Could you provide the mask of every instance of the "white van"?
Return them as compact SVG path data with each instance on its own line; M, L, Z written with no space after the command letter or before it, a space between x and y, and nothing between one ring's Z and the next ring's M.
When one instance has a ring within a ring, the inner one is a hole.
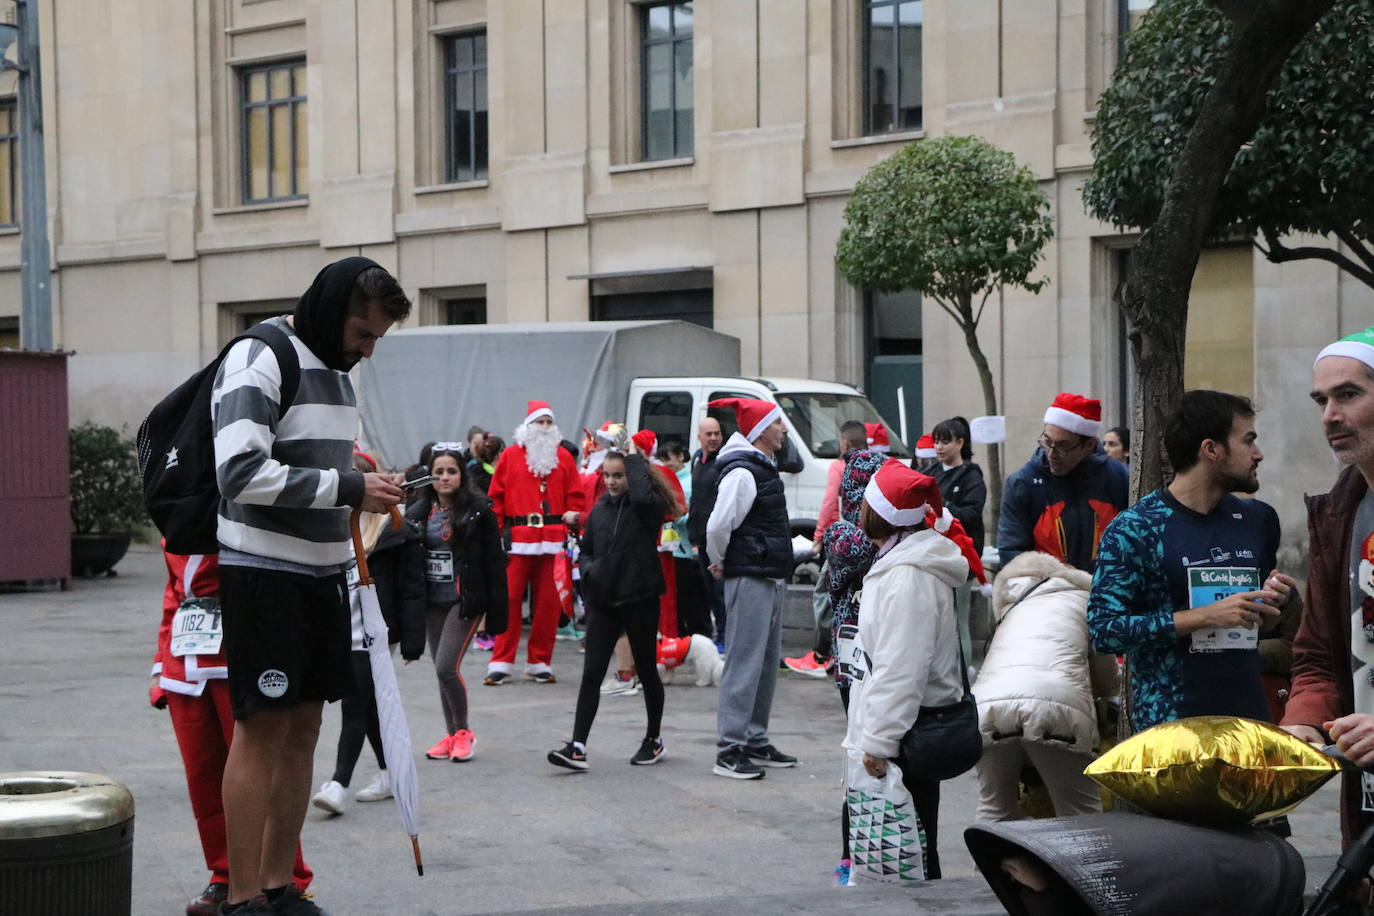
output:
M745 397L779 403L789 433L785 453L778 456L785 483L792 533L810 538L815 527L831 461L839 457L839 429L845 421L880 422L888 426L893 457L908 460L911 453L899 439L898 430L881 417L871 403L855 388L842 384L805 379L714 377L637 377L630 382L626 424L632 429L652 429L661 442L677 438L696 451L696 427L707 414L718 419L727 438L736 430L733 411L706 407L709 401L729 397Z

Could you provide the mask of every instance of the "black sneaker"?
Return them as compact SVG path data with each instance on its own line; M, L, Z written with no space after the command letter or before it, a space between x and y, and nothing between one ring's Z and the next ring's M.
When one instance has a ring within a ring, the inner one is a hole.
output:
M548 761L554 765L578 771L585 771L589 769L588 761L585 752L579 751L571 741L559 749L551 751L547 754Z
M765 777L765 771L748 757L742 749L735 747L718 754L713 769L713 774L729 778L745 780L761 779Z
M542 671L532 673L526 672L525 678L539 684L553 684L557 683L555 675L549 671Z
M232 916L273 916L276 912L269 903L265 895L258 894L237 908L229 911L227 901L220 905L219 913L224 914L232 913Z
M288 885L284 893L270 904L270 912L276 916L330 916L327 912L314 903L311 894L303 893L293 885Z
M759 747L747 747L745 752L750 760L756 764L766 767L785 768L797 766L797 757L781 753L773 745L769 744Z
M630 765L651 765L657 763L664 755L665 749L661 738L644 738L638 750L630 760Z
M487 686L498 686L509 681L512 677L509 673L497 671L487 674L483 683Z

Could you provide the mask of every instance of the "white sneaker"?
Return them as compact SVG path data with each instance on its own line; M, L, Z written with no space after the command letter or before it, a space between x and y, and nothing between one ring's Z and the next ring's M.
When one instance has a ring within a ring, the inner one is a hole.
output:
M312 804L316 807L324 810L334 815L340 815L344 812L346 797L346 790L341 784L333 780L324 782L319 791L312 797Z
M641 688L637 675L632 675L629 679L623 680L614 672L600 687L600 695L605 696L627 696L637 694Z
M387 770L381 770L368 785L355 795L355 800L362 803L382 801L394 797L390 784L389 774Z

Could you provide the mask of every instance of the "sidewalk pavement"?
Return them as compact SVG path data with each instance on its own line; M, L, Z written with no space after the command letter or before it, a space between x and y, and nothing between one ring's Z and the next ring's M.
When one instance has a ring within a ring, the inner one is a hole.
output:
M802 758L799 768L771 771L761 783L713 777L716 689L668 685L663 735L668 756L655 767L630 768L627 761L643 733L641 697L604 697L589 743L590 772L579 774L553 768L543 757L569 735L582 658L573 642L559 641L555 650L556 686L521 681L494 689L481 685L487 654L473 651L462 668L471 696L476 758L460 765L418 757L443 731L432 666L426 659L397 669L418 759L425 876L419 879L392 803L354 804L339 818L311 808L302 839L320 904L338 916L354 914L561 913L712 913L729 910L774 914L849 912L1001 913L1001 906L971 864L961 833L974 819L978 788L973 773L944 784L939 833L944 880L912 888L883 885L831 889L830 875L838 858L842 713L837 694L827 682L781 674L770 733L779 747ZM0 675L0 770L83 770L106 774L127 784L137 800L133 913L178 914L206 880L178 751L166 713L148 707L146 695L166 573L156 550L134 548L111 579L77 580L71 592L0 593L0 621L4 634ZM1308 856L1332 856L1339 846L1336 788L1331 784L1293 813L1294 843ZM338 729L337 706L328 708L316 760L316 786L331 775ZM376 763L365 748L351 792L370 782ZM788 654L805 652L809 635L788 629ZM1308 884L1320 885L1332 863L1324 857Z

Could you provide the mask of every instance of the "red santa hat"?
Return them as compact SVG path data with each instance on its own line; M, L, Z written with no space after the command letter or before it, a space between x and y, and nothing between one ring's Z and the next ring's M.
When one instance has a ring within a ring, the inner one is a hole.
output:
M938 516L942 514L943 507L937 483L934 479L911 469L895 459L889 459L871 478L864 492L864 499L875 512L890 524L898 528L913 527L926 521L928 510Z
M1081 436L1095 437L1099 434L1101 426L1101 401L1072 393L1064 392L1057 395L1044 416L1043 423L1054 425Z
M781 409L776 403L748 398L723 398L708 402L708 406L714 408L729 408L735 411L736 421L740 431L749 442L753 442L774 421L781 418Z
M656 434L650 430L644 429L635 433L630 437L635 445L644 456L652 458L656 449Z
M554 414L551 408L547 402L540 400L529 400L527 403L527 414L523 422L527 425L542 417L554 418Z
M921 435L916 444L915 454L917 458L933 458L937 457L937 453L935 449L935 440L931 434Z
M870 450L878 453L885 454L890 451L890 439L883 423L864 423L868 445Z
M957 546L969 565L970 571L977 579L982 587L988 587L986 571L972 539L967 533L960 521L951 514L948 508L943 508L939 515L932 509L928 509L926 519L928 526L950 539Z

